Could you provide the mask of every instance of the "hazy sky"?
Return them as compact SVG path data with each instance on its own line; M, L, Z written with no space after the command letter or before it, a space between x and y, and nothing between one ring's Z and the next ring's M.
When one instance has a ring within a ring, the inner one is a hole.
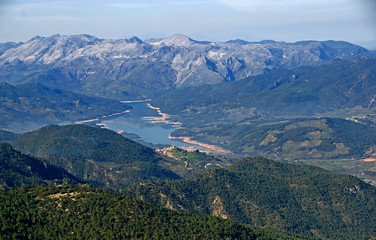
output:
M376 0L107 0L0 0L0 42L13 41L26 41L37 35L48 36L55 34L79 34L84 33L103 38L128 38L136 35L142 39L154 37L164 37L177 33L184 34L198 40L223 41L239 38L250 41L256 41L268 39L291 42L302 40L344 40L356 43L376 40Z

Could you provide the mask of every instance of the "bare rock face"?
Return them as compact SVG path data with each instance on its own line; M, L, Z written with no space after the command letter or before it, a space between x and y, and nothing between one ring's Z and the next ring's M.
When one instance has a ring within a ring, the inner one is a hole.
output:
M200 42L183 35L174 35L164 39L143 41L136 37L130 39L112 40L106 40L87 35L54 35L49 37L36 37L25 43L1 45L6 46L0 53L0 81L4 81L16 83L38 82L51 87L55 87L88 94L121 99L137 99L147 97L153 97L170 89L208 84L214 84L225 81L234 81L273 70L283 68L290 69L305 65L310 66L315 66L336 58L348 58L367 53L366 49L346 42L328 41L323 42L315 41L310 41L291 43L268 41L252 43L241 40L237 40L226 42Z

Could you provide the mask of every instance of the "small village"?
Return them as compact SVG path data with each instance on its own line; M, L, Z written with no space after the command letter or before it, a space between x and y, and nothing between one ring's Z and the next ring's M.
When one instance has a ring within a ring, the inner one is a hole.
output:
M201 152L197 149L193 147L179 147L175 145L171 145L171 146L166 148L160 149L156 149L156 153L157 152L161 154L165 155L169 157L174 157L173 152L174 154L174 150L175 150L186 152L197 153Z

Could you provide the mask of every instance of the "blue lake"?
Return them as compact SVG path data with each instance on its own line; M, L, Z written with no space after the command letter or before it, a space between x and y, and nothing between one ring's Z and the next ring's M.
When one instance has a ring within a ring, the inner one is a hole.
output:
M160 117L157 110L147 107L146 103L131 103L127 105L132 106L131 112L122 115L116 118L107 120L102 120L101 123L105 124L105 126L112 130L120 130L129 133L136 134L146 142L157 144L175 145L181 147L186 146L199 147L197 146L178 141L169 139L170 134L177 129L170 124L160 123L151 123L141 118L144 117Z

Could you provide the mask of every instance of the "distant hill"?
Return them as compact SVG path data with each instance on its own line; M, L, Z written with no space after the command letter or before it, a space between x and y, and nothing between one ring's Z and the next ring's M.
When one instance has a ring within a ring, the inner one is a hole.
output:
M261 121L253 120L236 123L214 123L195 128L191 131L187 129L181 129L174 132L173 135L180 136L194 136L198 141L202 141L222 147L242 156L261 156L276 160L291 162L299 162L307 164L314 165L336 172L354 175L370 183L376 185L376 171L375 167L376 159L376 128L373 123L369 124L363 119L356 119L348 120L337 118L307 118L291 119L290 118L273 120L276 122L270 122L264 123Z
M113 40L107 39L99 39L93 36L85 35L56 35L48 37L36 37L24 43L0 45L0 81L8 81L12 83L24 83L37 82L52 88L57 88L97 96L114 98L123 100L142 99L158 96L171 89L240 80L250 76L259 75L275 69L292 69L302 66L316 66L337 58L346 59L366 54L370 51L362 47L347 42L337 41L309 41L292 43L278 42L270 40L252 43L240 40L230 41L226 43L216 42L196 41L186 36L177 34L163 39L156 39L145 42L137 38Z
M236 152L251 153L287 160L315 159L324 159L344 157L353 157L362 158L371 157L375 154L374 150L376 147L376 128L354 122L348 120L332 118L320 118L316 119L310 119L294 120L289 122L263 126L242 133L231 139L228 147Z
M5 239L123 239L253 239L303 239L295 236L274 230L262 229L240 225L230 221L214 217L205 217L192 214L173 211L155 206L117 194L92 188L63 185L58 187L54 186L44 186L33 188L25 188L6 191L0 191L0 226L0 238Z
M167 178L172 179L180 178L178 175L167 169L160 166L161 157L151 149L128 139L110 130L91 127L83 125L73 125L61 126L51 125L31 132L20 135L17 139L10 142L16 149L26 154L40 157L46 159L53 164L65 169L76 177L84 180L95 186L108 187L112 189L121 190L133 183L149 179L163 179Z
M83 181L79 180L64 170L48 163L23 154L13 149L11 145L4 143L0 143L0 188L2 189L10 187L20 187L28 185L37 185L51 183L71 183L75 184L79 183L83 183Z
M0 142L8 142L16 138L17 138L18 135L14 133L8 131L2 130L0 130Z
M31 83L14 86L5 82L0 84L0 114L1 128L11 130L17 132L21 132L37 128L44 125L54 123L69 122L81 120L86 120L96 118L105 115L122 112L130 108L130 107L118 101L87 96L63 90L49 88L38 83Z
M129 191L131 195L152 203L161 205L171 209L190 211L195 213L212 215L242 223L260 226L266 226L297 233L314 236L320 239L373 239L376 235L376 231L374 227L376 223L376 188L352 176L332 173L316 167L303 165L296 165L273 161L262 158L248 158L240 161L225 169L215 169L188 179L171 181L171 180L143 183L132 187Z
M325 159L345 157L360 158L372 157L376 152L376 127L348 120L337 118L301 118L299 119L287 119L281 122L256 125L252 124L227 125L217 126L216 130L202 128L196 132L191 132L184 129L176 131L174 135L196 134L200 136L201 140L205 139L212 144L221 146L239 154L243 154L260 155L281 160L286 160L291 161L309 159Z

